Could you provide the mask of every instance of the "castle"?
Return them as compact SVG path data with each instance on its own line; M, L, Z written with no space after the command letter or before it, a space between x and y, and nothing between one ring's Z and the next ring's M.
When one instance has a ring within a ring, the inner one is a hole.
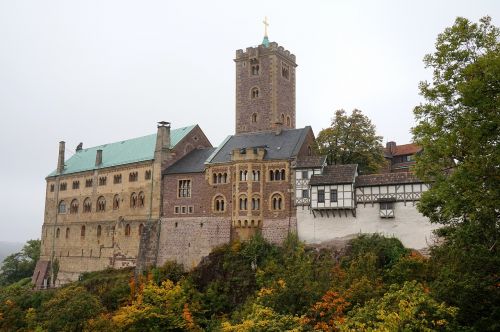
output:
M159 122L156 134L89 148L80 145L69 159L65 159L65 143L60 141L57 169L46 177L47 183L41 254L32 279L37 288L61 285L76 280L82 272L130 266L142 268L175 260L188 269L193 267L215 247L236 240L245 240L258 232L270 242L279 243L291 232L297 232L300 239L310 243L317 243L364 232L379 232L399 237L406 246L425 248L435 226L416 211L415 203L428 187L409 172L390 172L372 175L357 175L357 165L326 165L325 157L314 155L315 137L311 127L296 128L295 91L295 72L297 66L295 56L274 42L269 42L266 35L261 45L236 51L236 113L235 134L229 136L215 149L198 125L173 129L168 122ZM388 159L396 158L396 143L386 149Z

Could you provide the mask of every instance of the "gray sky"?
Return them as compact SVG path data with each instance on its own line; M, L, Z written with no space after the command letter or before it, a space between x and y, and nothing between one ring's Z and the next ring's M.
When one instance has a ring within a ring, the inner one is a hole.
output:
M270 21L269 38L297 55L297 127L311 125L315 133L328 126L334 110L359 108L371 118L383 139L406 143L411 140L410 129L413 125L412 108L419 103L418 82L430 78L430 71L423 68L422 57L432 51L437 35L453 23L458 15L476 21L484 15L492 16L494 25L499 25L500 1L422 1L220 1L50 1L0 0L0 142L1 156L0 171L2 212L0 222L0 241L23 241L40 236L44 208L45 176L56 167L59 140L67 141L67 158L81 140L86 147L154 133L159 120L169 121L176 127L198 123L215 147L234 130L234 51L259 44L263 36L263 18L267 15Z

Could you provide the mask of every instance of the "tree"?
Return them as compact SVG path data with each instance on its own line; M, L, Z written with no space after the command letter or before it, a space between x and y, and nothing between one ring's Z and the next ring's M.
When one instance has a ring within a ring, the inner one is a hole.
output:
M10 255L6 257L0 270L0 285L7 285L15 282L27 277L31 277L34 271L35 267L40 255L40 248L41 244L40 240L29 240L24 246L21 251Z
M424 193L418 207L420 211L434 222L447 225L438 232L446 239L445 243L433 249L431 263L436 273L436 280L430 285L438 298L460 308L457 318L461 324L471 326L480 331L492 331L500 329L498 318L500 311L500 290L498 283L500 260L499 248L500 242L500 75L500 29L492 25L490 17L483 17L478 24L463 18L457 18L454 24L438 36L434 53L425 56L424 64L434 70L432 82L420 82L420 91L426 101L413 109L418 124L413 129L414 141L424 148L417 160L416 171L420 178L433 184L430 190Z
M355 109L349 117L344 110L337 110L330 126L319 133L317 140L320 154L327 155L329 164L347 164L358 163L360 173L371 173L375 172L383 166L385 162L383 154L382 137L376 135L375 127L367 116L363 115L360 110Z

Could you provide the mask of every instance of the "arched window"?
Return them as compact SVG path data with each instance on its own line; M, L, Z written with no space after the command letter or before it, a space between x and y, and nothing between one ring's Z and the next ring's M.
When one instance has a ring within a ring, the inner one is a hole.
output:
M217 175L215 172L213 175L213 182L214 184L217 183Z
M130 207L132 208L136 208L137 206L137 195L134 191L131 195L130 202Z
M290 116L287 116L286 121L287 126L291 126L291 121Z
M81 237L85 237L86 228L85 225L82 225L81 228Z
M92 203L91 199L87 197L84 201L83 204L83 212L86 213L90 213L92 209Z
M270 181L274 181L275 180L274 175L274 171L272 170L269 171L269 177L270 175L269 179Z
M252 173L252 180L255 181L259 181L260 179L260 171L258 170L253 170Z
M56 230L56 238L59 238L60 236L60 230L58 227Z
M138 206L141 208L145 206L145 194L142 192L140 192L138 196Z
M259 89L256 87L255 87L251 89L251 98L254 99L259 98Z
M72 200L72 201L70 205L70 214L74 214L78 213L79 204L77 199L76 199Z
M311 156L312 154L312 150L310 146L308 146L308 155Z
M275 170L274 179L277 181L281 180L280 174L281 174L279 170Z
M247 197L243 195L243 196L240 197L239 202L239 209L242 210L247 210L248 202L248 201Z
M222 183L222 173L218 173L217 183L218 181L218 183Z
M252 210L259 210L260 208L260 198L256 196L252 198Z
M102 196L100 196L97 201L97 212L104 212L106 207L106 201L104 197Z
M130 224L126 224L125 229L125 236L130 236L131 231L131 227Z
M285 116L282 112L281 117L281 123L284 124L285 122Z
M217 212L221 212L225 211L225 201L223 196L221 195L217 195L214 199L214 210Z
M256 123L257 121L257 113L253 113L252 116L251 121L253 122L251 123Z
M65 238L68 239L70 234L70 229L68 226L66 229Z
M143 232L144 228L144 224L141 223L139 226L138 231L138 235L141 236Z
M58 211L61 215L62 214L66 213L66 205L64 201L60 201L58 207Z
M113 210L115 210L119 209L120 201L120 196L117 194L116 194L113 199Z
M97 236L98 238L101 237L102 229L101 225L98 225L97 228Z
M227 183L227 177L228 177L227 173L223 173L223 183Z
M282 169L281 171L280 178L281 176L281 180L285 180L286 178L285 173L286 175L285 170L286 169Z
M274 210L282 210L283 208L283 199L281 195L277 193L276 193L271 196L271 209Z
M248 177L248 172L247 170L243 170L241 171L240 172L240 181L247 181Z

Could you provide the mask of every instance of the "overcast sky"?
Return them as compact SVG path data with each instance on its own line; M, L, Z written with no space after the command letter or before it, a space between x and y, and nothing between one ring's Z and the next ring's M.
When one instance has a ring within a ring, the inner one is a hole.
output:
M40 237L44 208L45 178L56 166L59 140L67 141L67 158L80 141L87 147L154 133L157 120L171 121L174 128L198 123L215 146L234 131L235 75L233 58L236 50L259 44L263 36L263 19L267 14L270 22L269 37L297 56L297 127L311 125L315 133L328 126L334 110L359 108L372 119L384 141L394 140L401 144L411 142L410 129L413 125L412 108L422 100L417 91L418 82L431 76L422 63L423 55L433 51L436 35L452 24L458 15L476 21L484 15L492 16L494 25L499 25L500 0L456 1L352 1L175 1L46 1L0 0L0 171L2 212L0 219L0 241L23 241Z

